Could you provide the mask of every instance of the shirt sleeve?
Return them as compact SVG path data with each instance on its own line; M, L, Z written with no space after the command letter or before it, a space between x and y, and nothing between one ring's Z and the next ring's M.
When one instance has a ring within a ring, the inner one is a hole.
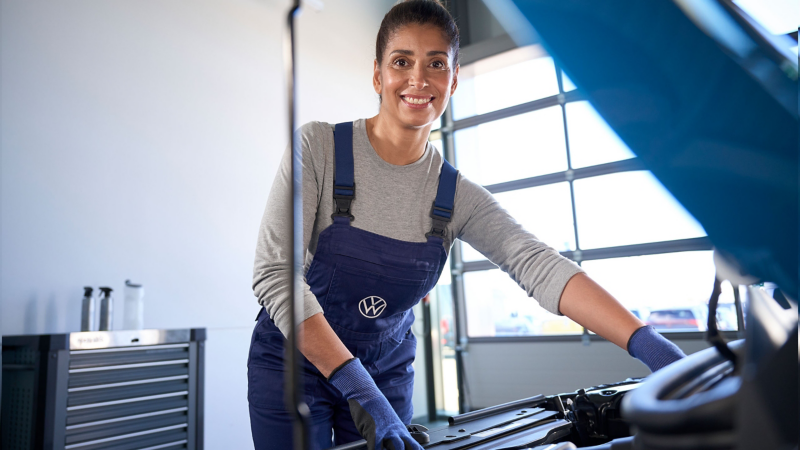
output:
M531 297L538 301L541 306L552 313L560 315L559 306L560 297L567 283L572 276L583 271L577 264L561 255L522 227L508 212L504 210L489 192L482 187L460 175L454 215L463 215L457 237L468 243L506 273ZM537 208L532 203L530 208Z
M256 246L253 277L253 286L254 294L283 334L287 335L292 316L290 284L291 270L288 259L292 251L289 241L292 232L291 205L291 161L292 155L291 148L287 148L283 156L272 186L261 222ZM321 194L321 182L324 172L324 126L315 122L302 125L295 137L301 141L303 153L302 161L303 193L303 249L308 249ZM304 277L303 287L303 315L300 322L323 311Z

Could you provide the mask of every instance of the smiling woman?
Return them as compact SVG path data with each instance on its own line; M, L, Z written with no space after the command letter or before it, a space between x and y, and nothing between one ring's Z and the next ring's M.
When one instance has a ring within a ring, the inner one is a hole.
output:
M399 3L384 17L377 40L372 84L381 101L378 115L334 126L314 121L298 130L303 149L304 243L308 251L304 306L305 314L300 329L300 349L306 359L306 401L312 409L314 448L325 448L365 437L373 449L392 442L396 450L420 448L405 428L412 416L411 398L416 340L410 329L414 319L410 309L435 286L456 235L464 233L482 236L480 222L499 212L489 194L461 177L427 141L433 123L439 119L457 86L459 37L457 28L447 10L435 1L415 0ZM254 331L248 365L248 394L253 438L257 449L290 448L292 424L280 393L270 387L282 384L283 338L290 319L287 285L290 269L285 259L287 225L285 215L291 182L291 152L287 152L272 189L260 231L254 271L254 290L264 308ZM485 218L472 218L475 208L487 211ZM568 278L577 268L567 264L563 277ZM513 226L507 218L500 217L502 223Z
M643 324L582 273L580 268L518 224L484 188L460 175L428 141L433 123L439 119L458 85L459 32L449 12L435 0L410 0L396 4L384 18L378 34L372 84L381 101L377 116L334 125L314 121L301 127L304 245L307 250L303 321L299 328L299 348L304 357L306 398L313 422L313 446L321 449L366 437L369 448L421 449L405 428L412 418L413 366L417 338L410 331L414 318L411 308L433 289L445 267L448 253L458 236L509 274L524 291L552 314L561 311L620 346ZM292 152L288 149L277 174L262 221L256 252L253 287L262 307L251 343L248 374L251 425L256 449L289 449L293 426L280 391L273 388L283 382L283 337L291 320L288 283L292 271L286 259L289 221Z

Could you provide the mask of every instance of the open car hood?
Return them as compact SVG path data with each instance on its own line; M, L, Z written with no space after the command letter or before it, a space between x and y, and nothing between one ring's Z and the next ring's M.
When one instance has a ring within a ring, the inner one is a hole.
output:
M542 40L543 44L582 93L644 164L703 226L717 251L743 272L763 281L775 281L791 298L798 299L798 159L797 62L788 58L785 49L743 17L732 3L713 0L673 1L610 0L601 2L590 0L503 0L506 16L525 17Z

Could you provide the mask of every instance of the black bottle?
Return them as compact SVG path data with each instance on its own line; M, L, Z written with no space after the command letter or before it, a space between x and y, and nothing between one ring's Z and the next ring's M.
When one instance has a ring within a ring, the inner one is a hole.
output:
M108 287L100 287L101 294L100 299L100 307L99 330L102 331L111 331L113 328L113 297L111 296L112 288Z

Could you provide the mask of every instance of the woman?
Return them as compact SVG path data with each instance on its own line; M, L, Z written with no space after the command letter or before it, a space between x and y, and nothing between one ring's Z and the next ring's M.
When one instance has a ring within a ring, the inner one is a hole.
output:
M420 449L405 428L412 416L411 398L416 340L409 329L414 319L410 309L434 287L455 237L469 243L503 269L550 312L564 314L621 347L655 370L683 356L679 349L639 321L576 266L519 226L484 189L457 173L428 142L431 125L441 115L457 87L459 39L457 28L447 10L432 0L412 0L397 4L384 18L377 37L373 84L382 102L377 116L334 126L313 121L300 129L303 157L304 243L307 249L304 321L299 326L301 352L305 357L305 398L311 409L314 446L328 448L333 435L336 445L364 437L371 448ZM283 404L283 340L290 320L288 248L289 219L290 155L287 151L274 183L260 229L254 272L254 291L263 307L252 339L248 368L250 415L256 449L290 449L292 422Z

